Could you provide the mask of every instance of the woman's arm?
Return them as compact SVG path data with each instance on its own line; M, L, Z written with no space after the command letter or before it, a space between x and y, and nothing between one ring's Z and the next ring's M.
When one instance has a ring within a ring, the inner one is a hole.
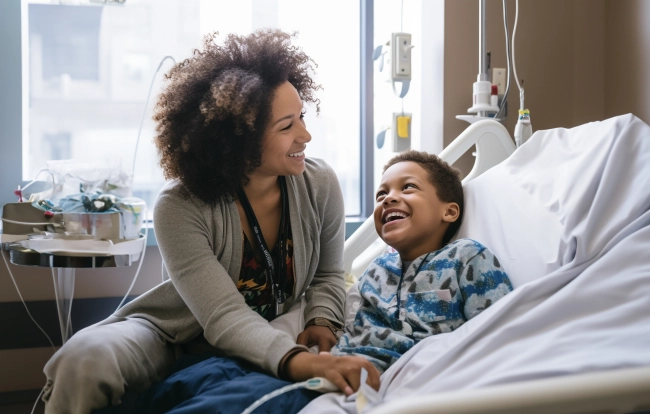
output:
M305 172L314 187L319 186L314 205L321 225L319 240L320 247L316 271L308 289L305 293L307 302L305 310L305 321L308 322L317 317L325 318L342 326L345 295L345 287L343 263L343 250L345 239L345 214L343 198L337 176L330 166L320 159L315 161Z
M343 306L345 295L343 272L343 255L345 216L342 193L335 173L323 160L309 159L303 176L308 192L303 193L308 200L315 224L311 230L312 244L318 248L317 252L307 254L314 258L318 258L309 286L305 292L307 306L304 312L306 324L304 331L297 337L297 343L310 347L318 344L320 351L329 351L336 343L337 339L334 333L337 328L342 328ZM305 238L311 234L304 234Z

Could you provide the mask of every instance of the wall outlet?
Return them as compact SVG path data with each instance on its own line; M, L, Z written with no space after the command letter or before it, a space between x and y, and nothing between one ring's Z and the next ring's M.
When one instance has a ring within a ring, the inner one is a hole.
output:
M393 80L411 80L411 50L414 47L411 43L411 34L399 32L397 33L392 33L391 38L391 66L392 70L391 73Z
M496 84L498 87L498 94L502 96L505 92L506 84L506 69L502 68L492 68L492 84Z

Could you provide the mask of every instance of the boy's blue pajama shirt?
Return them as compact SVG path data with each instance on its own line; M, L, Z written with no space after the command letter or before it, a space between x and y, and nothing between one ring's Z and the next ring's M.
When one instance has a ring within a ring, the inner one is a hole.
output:
M359 281L361 303L352 327L340 339L331 352L340 356L354 354L367 358L382 372L422 339L436 334L450 332L478 314L512 290L511 283L496 257L484 245L469 239L460 239L439 250L416 258L403 273L403 265L399 253L386 253L374 260ZM397 295L401 280L399 307Z

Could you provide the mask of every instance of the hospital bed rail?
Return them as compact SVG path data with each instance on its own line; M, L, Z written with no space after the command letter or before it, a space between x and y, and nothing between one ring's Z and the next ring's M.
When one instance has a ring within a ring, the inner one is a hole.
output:
M399 413L420 414L479 414L549 414L580 414L584 413L613 414L624 414L650 410L650 367L642 367L573 375L492 386L471 390L465 390L395 399L380 406L369 412L373 414L395 414Z

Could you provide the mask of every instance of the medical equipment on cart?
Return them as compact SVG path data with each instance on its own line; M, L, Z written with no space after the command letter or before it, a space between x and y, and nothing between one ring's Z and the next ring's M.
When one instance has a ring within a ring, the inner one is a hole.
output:
M76 268L89 268L129 266L140 259L140 263L132 283L124 298L128 296L139 273L146 246L146 227L144 237L140 232L146 212L146 206L142 200L134 198L125 198L118 202L121 208L111 212L54 212L50 210L44 211L27 202L9 203L4 206L2 216L3 228L0 237L0 251L13 281L13 275L2 250L8 250L10 262L16 265L52 268L52 273L62 338L63 343L72 335L70 316L74 288ZM29 315L29 311L23 302Z
M73 334L70 319L76 268L87 268L128 266L139 260L138 268L128 289L116 310L122 306L133 289L144 260L149 227L144 226L144 236L141 231L147 215L146 204L143 200L130 196L133 177L114 166L107 168L98 168L96 163L89 165L73 160L57 160L48 162L47 172L51 174L51 189L32 194L28 199L34 203L24 202L24 192L35 180L22 189L18 187L15 193L19 198L18 203L10 203L4 206L2 219L3 225L0 237L0 255L3 249L10 251L10 261L17 265L48 267L52 269L62 339L63 343ZM166 59L176 63L172 56L163 56L152 77L138 131L133 158L132 174L135 170L138 146L147 109L156 76ZM24 301L3 254L3 258L18 294L29 316L53 345L53 342L31 315ZM70 195L70 188L82 194ZM111 0L110 2L124 3L124 0ZM44 194L48 194L51 200L46 200Z
M73 334L71 314L77 268L90 268L130 266L135 260L139 263L131 284L117 308L121 307L129 295L140 272L146 250L147 226L143 236L141 231L146 215L146 203L138 198L130 197L130 177L119 169L110 169L103 171L95 165L86 169L86 180L78 174L85 169L80 164L71 160L50 162L51 188L23 197L26 189L35 184L36 180L15 191L20 201L16 203L9 203L4 206L1 219L3 226L0 235L0 253L20 299L29 317L48 340L55 350L54 342L33 317L23 298L3 251L8 250L11 264L26 266L51 268L62 343L66 342ZM69 195L70 188L82 190L80 194ZM42 388L33 406L33 412L45 388ZM110 193L111 190L128 197L120 197ZM44 198L45 193L57 203Z

